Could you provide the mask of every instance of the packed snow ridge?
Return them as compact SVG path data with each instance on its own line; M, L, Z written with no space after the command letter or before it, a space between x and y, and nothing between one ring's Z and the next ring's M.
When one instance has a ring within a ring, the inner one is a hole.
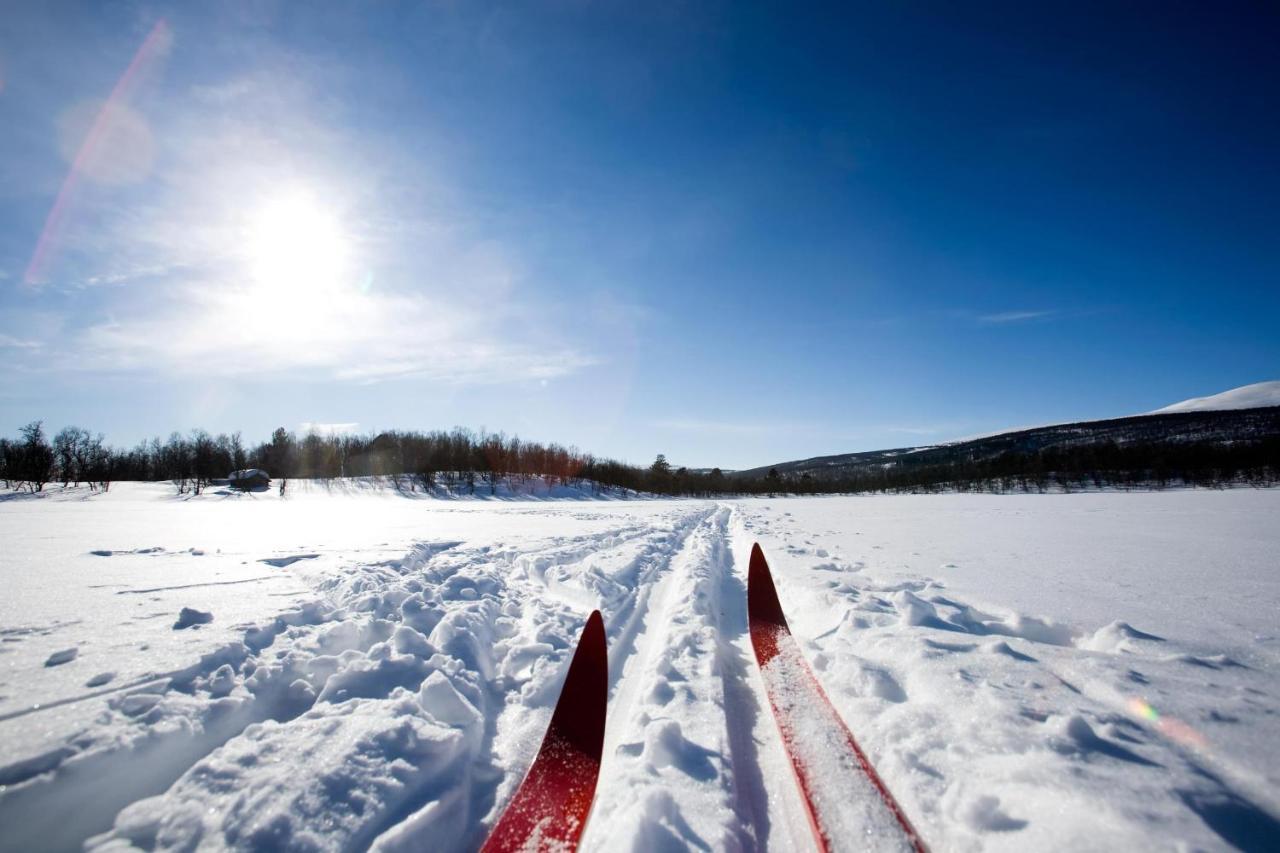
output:
M1277 627L1280 490L1245 490L1117 494L892 496L730 501L438 501L391 498L371 491L299 492L287 499L175 499L161 486L122 483L91 500L0 500L0 581L0 849L165 849L452 850L478 847L519 784L543 737L579 632L593 608L603 611L609 641L610 693L603 769L583 849L809 849L811 832L746 632L746 564L753 542L764 547L801 654L921 835L933 850L1272 849L1280 833L1280 640ZM856 809L858 792L843 788L819 794Z

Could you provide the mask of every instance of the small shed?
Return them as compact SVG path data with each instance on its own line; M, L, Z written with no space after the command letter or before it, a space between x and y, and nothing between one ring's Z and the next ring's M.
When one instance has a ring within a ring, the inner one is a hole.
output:
M270 475L262 469L253 468L234 471L228 475L228 486L244 491L268 489L270 485Z

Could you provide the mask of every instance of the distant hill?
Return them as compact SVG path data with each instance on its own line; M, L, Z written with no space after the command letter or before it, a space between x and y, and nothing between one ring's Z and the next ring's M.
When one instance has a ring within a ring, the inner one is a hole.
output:
M928 480L945 479L949 470L970 475L1004 476L1025 474L1029 468L1043 469L1045 462L1062 466L1066 459L1073 470L1085 469L1094 461L1124 461L1126 465L1162 457L1161 447L1173 451L1179 459L1230 450L1232 457L1240 457L1243 449L1261 447L1265 463L1279 465L1280 459L1269 458L1280 437L1280 382L1267 382L1181 403L1150 414L1113 419L1062 424L1017 430L932 446L908 447L825 456L785 462L734 472L734 479L760 479L775 469L780 477L793 481L800 478L822 481L859 479L881 475L894 479L914 479L917 474ZM1247 406L1253 399L1267 403L1260 407Z
M1194 398L1170 405L1154 411L1150 414L1193 411L1228 410L1280 406L1280 381L1267 381L1244 386L1207 397Z

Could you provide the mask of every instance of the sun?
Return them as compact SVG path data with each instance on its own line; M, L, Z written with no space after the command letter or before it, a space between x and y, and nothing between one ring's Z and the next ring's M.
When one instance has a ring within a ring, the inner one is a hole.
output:
M349 279L350 241L336 212L307 190L293 189L268 198L250 217L246 246L247 261L253 290L268 302L332 294Z
M368 280L357 275L356 242L340 211L344 210L338 198L318 191L317 184L281 184L260 195L242 209L236 251L240 266L236 282L209 294L210 300L234 317L231 333L236 340L257 341L268 339L281 347L313 346L336 337L357 318L367 314L369 307Z

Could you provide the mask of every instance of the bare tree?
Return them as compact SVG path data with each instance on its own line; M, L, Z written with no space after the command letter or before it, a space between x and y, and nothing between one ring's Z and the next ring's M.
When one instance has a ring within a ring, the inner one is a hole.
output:
M205 430L197 429L192 432L189 441L192 451L193 494L200 495L204 487L208 486L217 475L218 444Z
M56 462L54 450L47 440L42 427L42 421L34 421L21 428L20 461L18 479L28 487L32 493L40 492L47 483L52 479Z
M191 450L186 440L178 432L173 432L166 443L161 447L157 438L154 445L159 453L159 468L164 479L169 479L177 489L178 494L185 494L189 486L192 475L192 467Z
M88 436L86 431L74 426L67 426L57 433L53 440L53 447L62 484L65 489L72 481L78 486L82 476L83 442Z
M83 460L80 474L88 483L92 491L107 491L114 476L117 457L105 444L105 437L100 433L94 438L85 433L83 444Z
M230 436L231 469L236 470L242 470L247 466L246 453L242 442L241 433L237 431Z

